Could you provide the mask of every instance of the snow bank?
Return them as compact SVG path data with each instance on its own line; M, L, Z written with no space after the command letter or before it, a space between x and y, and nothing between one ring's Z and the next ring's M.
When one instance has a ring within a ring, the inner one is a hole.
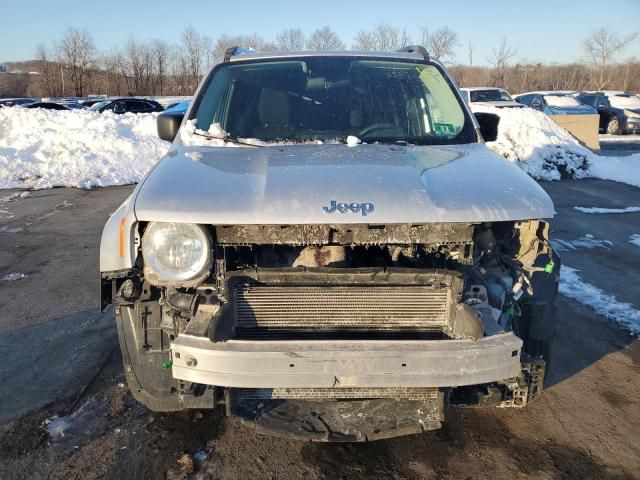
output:
M516 164L534 178L544 180L558 180L563 177L582 178L590 176L588 170L590 162L596 156L592 151L578 143L576 139L542 112L527 108L497 108L488 106L474 107L474 111L480 111L494 114L500 117L500 122L498 128L498 136L495 142L488 142L487 146Z
M581 145L574 137L543 113L529 108L497 108L489 106L476 106L473 111L496 114L500 119L496 142L487 142L488 147L512 161L534 178L542 180L558 180L562 178L596 178L615 181L640 187L640 154L620 157L596 155L589 149Z
M595 155L589 160L591 165L589 170L590 176L597 178L625 183L640 188L640 153L622 157L600 156Z
M169 144L159 139L156 132L156 114L127 115L101 114L85 110L57 111L36 109L0 108L0 188L49 188L57 186L88 187L126 184L138 182L142 177L168 150ZM501 117L497 141L488 143L490 148L512 161L536 179L557 180L563 177L580 178L594 177L618 181L640 187L640 154L624 157L599 157L581 145L566 131L541 112L525 108L514 109L479 106L474 109L495 114ZM209 139L195 135L195 125L188 125L180 131L183 142L188 145L227 146L253 146L267 144L253 139L231 142L217 138ZM358 142L355 137L346 141L350 146Z
M616 297L601 290L593 285L583 281L577 273L580 271L564 265L561 268L559 291L562 295L575 300L593 309L596 313L612 320L629 330L632 334L636 334L640 333L640 310L635 309L631 304L618 301Z
M588 214L614 214L629 213L640 212L640 207L634 207L636 206L621 208L613 208L591 207L585 207L575 206L574 209L583 213Z
M85 110L59 111L38 109L0 108L0 188L49 188L57 186L88 187L126 184L138 182L142 177L168 150L170 144L158 138L156 128L156 114L135 114L115 115L109 112L101 114Z
M590 234L586 234L582 237L574 240L564 240L556 238L551 240L550 242L555 249L559 251L575 251L579 249L593 249L597 248L610 249L610 247L614 246L614 243L606 239L600 240L595 238Z

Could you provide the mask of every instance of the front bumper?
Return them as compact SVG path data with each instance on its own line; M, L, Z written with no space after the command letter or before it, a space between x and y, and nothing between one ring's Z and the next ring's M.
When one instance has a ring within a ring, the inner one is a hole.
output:
M640 132L640 118L634 117L628 117L626 122L626 126L625 131L628 133L633 133Z
M509 332L477 340L412 340L408 341L390 340L304 341L256 341L232 340L225 342L213 342L205 337L181 335L171 343L173 378L200 384L237 388L263 388L380 387L454 387L489 383L519 376L521 369L520 359L522 340Z

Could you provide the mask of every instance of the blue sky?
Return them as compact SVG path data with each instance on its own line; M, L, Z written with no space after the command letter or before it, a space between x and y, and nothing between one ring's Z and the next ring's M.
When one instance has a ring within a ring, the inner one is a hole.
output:
M94 1L90 0L2 0L0 28L0 62L33 58L36 45L40 42L48 43L59 38L67 27L86 28L92 35L98 48L103 51L122 44L129 38L145 39L157 37L178 43L183 27L190 25L215 39L221 33L246 34L256 32L264 38L273 38L281 29L300 26L306 33L328 24L349 46L356 31L369 28L383 21L417 34L422 26L436 28L447 25L459 34L460 40L456 60L467 63L467 42L474 43L474 64L486 64L486 59L504 34L518 52L517 59L562 63L582 57L581 42L590 31L603 26L624 34L640 30L640 0L554 0L459 0L421 1L411 0L391 1L370 0L366 2L323 0L311 3L298 0L244 0L239 2L188 0L177 1L119 0ZM624 55L640 57L640 40L636 40Z

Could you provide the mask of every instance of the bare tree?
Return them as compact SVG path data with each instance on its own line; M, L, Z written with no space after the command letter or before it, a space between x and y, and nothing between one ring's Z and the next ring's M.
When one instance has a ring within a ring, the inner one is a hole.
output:
M507 43L506 37L503 37L498 48L492 50L492 56L486 60L494 67L494 77L498 87L507 88L507 77L506 72L509 61L516 55L517 51Z
M194 28L189 26L185 30L182 35L181 41L184 60L183 66L186 67L190 80L189 90L194 91L197 86L205 68L205 64L212 49L210 38L197 32Z
M40 70L41 76L40 76L42 91L49 97L56 96L59 92L60 94L57 79L57 73L55 65L50 57L49 52L44 43L40 43L36 49L36 57Z
M354 39L353 49L364 50L393 51L410 44L410 38L406 31L390 25L386 23L380 23L370 31L362 30L357 33Z
M284 30L276 36L276 42L278 50L287 51L296 51L303 50L305 45L305 35L303 31L299 28L291 28Z
M73 86L73 92L75 96L82 96L85 90L88 73L91 68L95 66L95 47L92 38L86 30L81 30L69 28L61 40L58 45L58 54L60 61L64 66L68 74Z
M447 26L446 26L434 31L429 31L427 27L422 28L422 44L429 52L432 57L444 63L452 63L454 56L454 50L459 42L457 33L452 30Z
M589 60L597 68L597 76L595 80L595 85L598 90L605 88L611 79L607 74L608 67L614 62L617 56L632 42L636 39L637 35L636 33L631 34L624 37L620 37L616 34L605 28L601 28L593 32L583 43L583 48Z
M249 35L231 35L224 33L218 37L213 48L213 52L217 58L222 58L229 47L239 46L244 48L248 48L263 52L276 50L278 47L275 43L267 41L256 33Z
M103 72L102 81L98 83L98 88L100 92L109 95L119 95L125 93L126 91L124 87L124 76L121 71L121 66L123 65L123 61L121 51L117 48L113 48L111 51L103 55L101 60L101 64Z
M335 32L332 31L329 26L324 26L323 28L315 30L308 39L307 44L307 48L311 50L341 50L345 49L345 45Z
M356 33L354 38L353 49L357 50L366 51L376 50L377 44L374 32L365 30L361 30Z
M155 80L155 84L154 93L161 95L165 95L165 79L167 75L170 48L167 41L160 39L153 39L150 43L149 49L155 60L155 66L154 70Z

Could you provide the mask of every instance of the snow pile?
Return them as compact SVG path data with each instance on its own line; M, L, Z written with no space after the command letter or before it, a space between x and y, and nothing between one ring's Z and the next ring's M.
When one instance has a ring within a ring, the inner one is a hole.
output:
M624 208L612 208L590 207L585 207L575 206L574 209L583 213L588 214L614 214L629 213L640 212L640 207L633 206Z
M615 181L628 184L640 188L640 153L623 157L601 156L594 155L589 161L591 165L589 170L590 176L596 178Z
M594 236L590 234L585 234L583 237L573 240L552 239L550 242L555 249L559 251L575 251L579 249L591 249L598 248L611 249L609 248L615 245L609 240L605 239L601 240L594 238Z
M85 110L57 111L40 109L0 108L0 188L49 188L57 186L88 187L126 184L138 182L143 176L168 150L170 144L157 137L156 124L156 114L135 114L115 115L109 112L101 114Z
M616 297L601 290L593 285L583 281L578 274L579 270L563 265L561 269L559 291L563 295L579 302L593 309L596 313L612 320L629 330L632 334L636 334L640 333L640 310L635 309L631 304L618 301Z
M476 106L473 111L493 114L499 116L498 136L495 142L487 142L488 147L512 161L534 178L542 180L558 180L562 178L597 178L625 183L640 188L640 154L621 157L595 155L590 149L581 145L573 136L543 113L529 108L497 108L489 106Z
M486 106L473 109L499 116L498 136L495 142L488 142L487 146L499 154L512 161L534 178L544 180L558 180L563 177L580 178L591 176L588 170L590 163L596 156L591 150L579 144L575 138L543 113L527 108L498 108Z
M5 275L0 279L3 281L16 281L27 277L27 275L17 272L13 272L15 273L10 273Z

